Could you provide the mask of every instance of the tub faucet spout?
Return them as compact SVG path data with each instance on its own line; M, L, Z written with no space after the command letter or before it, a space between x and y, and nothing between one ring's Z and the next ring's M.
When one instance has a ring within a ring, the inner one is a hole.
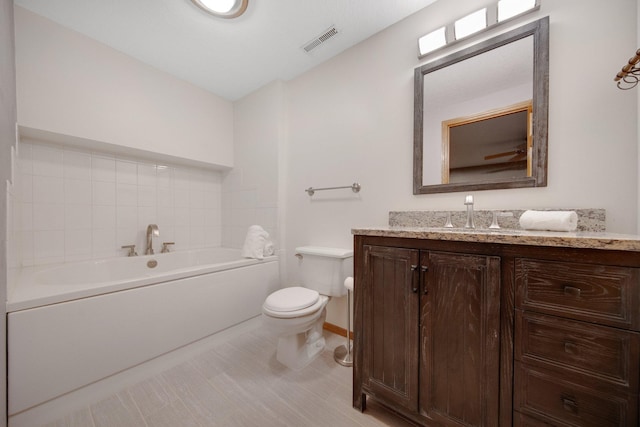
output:
M145 255L152 255L154 254L153 245L153 236L157 237L160 235L159 232L158 226L155 224L149 224L147 228L146 236L147 240L147 246L145 251Z

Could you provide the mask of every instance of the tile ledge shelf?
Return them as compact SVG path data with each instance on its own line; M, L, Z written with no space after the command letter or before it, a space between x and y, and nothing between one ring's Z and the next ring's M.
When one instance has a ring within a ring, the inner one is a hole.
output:
M226 171L232 169L231 166L216 164L193 159L135 148L117 144L111 143L39 129L18 125L19 138L22 140L59 146L75 148L79 148L112 155L123 155L138 159L150 160L162 163L169 163L180 166L185 166L218 171Z

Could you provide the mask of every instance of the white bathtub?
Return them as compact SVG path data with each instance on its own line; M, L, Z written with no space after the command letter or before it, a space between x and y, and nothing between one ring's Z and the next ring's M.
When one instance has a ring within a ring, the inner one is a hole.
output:
M238 250L213 248L154 255L25 268L21 271L7 303L8 319L9 413L13 415L126 369L242 322L260 314L262 303L268 294L279 288L278 257L270 257L263 260L242 259ZM150 260L158 264L152 268L148 266Z

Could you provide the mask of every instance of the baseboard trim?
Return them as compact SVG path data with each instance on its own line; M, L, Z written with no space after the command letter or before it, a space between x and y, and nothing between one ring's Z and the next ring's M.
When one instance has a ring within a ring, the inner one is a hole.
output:
M333 333L341 336L346 337L347 335L346 329L338 326L334 324L328 322L324 322L323 329ZM352 330L349 337L353 337L353 331Z

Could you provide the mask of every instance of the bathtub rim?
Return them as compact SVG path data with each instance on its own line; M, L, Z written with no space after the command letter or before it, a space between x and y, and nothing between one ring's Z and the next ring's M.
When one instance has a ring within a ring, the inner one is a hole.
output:
M107 258L66 263L59 263L26 267L17 270L15 280L11 294L7 296L6 307L7 313L31 309L49 305L63 303L121 291L159 284L188 277L192 277L265 263L278 261L278 255L269 256L261 260L241 257L241 250L232 248L212 247L211 248L191 249L183 252L202 252L214 250L220 250L237 252L238 257L231 261L226 261L213 264L203 264L176 269L156 274L124 280L117 280L101 282L84 287L77 285L57 285L33 283L33 275L51 269L89 263L117 261L120 257ZM161 257L164 254L136 256L142 262Z

